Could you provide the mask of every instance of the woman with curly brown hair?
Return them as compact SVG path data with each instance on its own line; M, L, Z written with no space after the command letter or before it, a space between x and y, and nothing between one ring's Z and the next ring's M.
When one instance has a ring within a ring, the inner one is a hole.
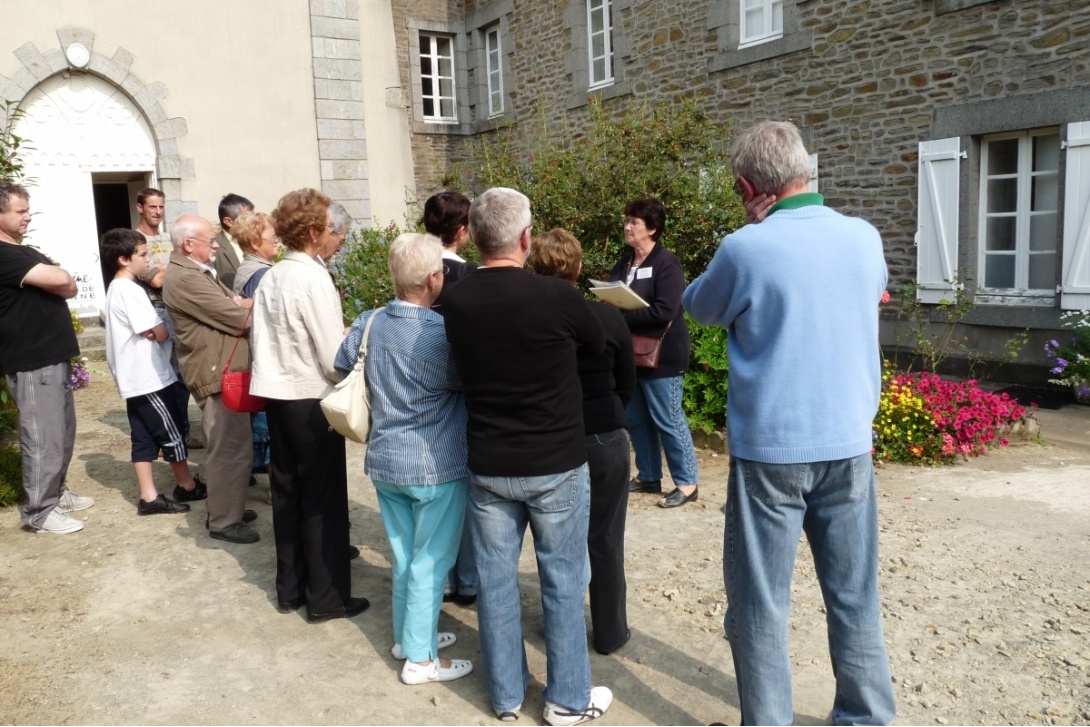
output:
M256 291L252 339L253 357L252 393L265 398L272 444L271 483L277 563L276 584L279 610L286 614L305 605L310 623L355 616L370 606L366 598L352 598L349 559L347 484L344 438L330 428L319 404L340 378L333 361L343 338L343 315L340 298L325 267L315 258L329 246L328 196L309 187L283 195L272 217L282 243L289 249L284 258L267 273Z

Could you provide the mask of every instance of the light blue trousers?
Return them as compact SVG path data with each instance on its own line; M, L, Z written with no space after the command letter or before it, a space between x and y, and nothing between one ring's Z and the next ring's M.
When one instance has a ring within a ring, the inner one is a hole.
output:
M399 485L373 480L382 517L391 546L393 591L392 596L393 632L395 643L401 644L403 653L411 662L427 662L438 655L438 619L446 577L457 555L463 526L468 477L437 485Z

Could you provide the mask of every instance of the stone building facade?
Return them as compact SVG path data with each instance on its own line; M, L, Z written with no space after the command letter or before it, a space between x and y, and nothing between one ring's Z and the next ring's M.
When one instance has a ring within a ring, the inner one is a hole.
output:
M413 0L394 12L403 86L412 94L412 143L418 198L433 191L452 164L466 160L465 140L490 132L499 123L511 123L528 139L539 119L579 131L590 124L585 102L592 95L617 108L632 103L669 103L681 95L698 97L724 129L768 118L794 120L818 159L818 187L831 206L871 221L883 234L893 287L918 282L920 299L929 304L950 298L961 285L975 302L962 332L980 349L997 353L1016 330L1031 328L1031 343L1022 359L1039 365L1040 343L1058 329L1061 310L1090 308L1090 152L1082 140L1090 135L1090 63L1090 3L1055 0L981 2L968 0L776 0L760 3L775 27L764 33L742 13L741 0L469 0L443 3ZM453 45L456 118L436 123L421 112L420 33L448 36ZM490 119L487 44L493 27L498 31L504 109ZM595 33L603 25L593 13L604 6L610 12L611 78L594 77Z

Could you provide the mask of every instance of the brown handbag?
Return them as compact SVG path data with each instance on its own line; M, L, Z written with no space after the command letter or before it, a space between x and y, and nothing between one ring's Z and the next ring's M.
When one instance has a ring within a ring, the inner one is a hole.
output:
M671 321L661 335L657 337L638 334L631 334L635 363L636 368L658 368L663 340L672 325Z

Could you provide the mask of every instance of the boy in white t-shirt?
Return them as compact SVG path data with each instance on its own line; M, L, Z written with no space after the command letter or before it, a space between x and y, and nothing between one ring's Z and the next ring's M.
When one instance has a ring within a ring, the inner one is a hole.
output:
M171 347L166 326L154 309L145 291L136 281L149 268L149 254L145 237L137 231L119 228L108 231L102 240L103 261L115 274L106 294L106 344L108 364L126 406L131 431L132 459L140 491L140 499L137 506L139 515L185 513L191 507L175 500L198 500L207 497L206 485L190 473L187 460L188 454L183 433L182 415L170 387L178 379L171 365ZM158 493L153 477L153 463L161 449L177 480L174 500Z

